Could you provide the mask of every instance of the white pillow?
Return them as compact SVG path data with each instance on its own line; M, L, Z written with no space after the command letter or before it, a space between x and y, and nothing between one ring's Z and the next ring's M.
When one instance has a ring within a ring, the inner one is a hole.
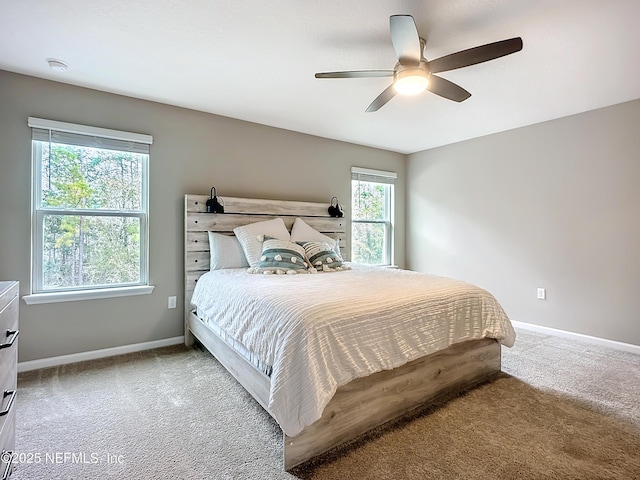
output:
M214 270L228 268L240 268L249 266L241 245L236 237L229 235L224 235L208 231L210 251L210 270Z
M282 240L290 241L290 234L286 227L282 218L274 218L276 219L253 223L239 227L237 227L233 230L242 247L250 267L256 267L259 263L262 250L262 245L263 237L267 236Z
M341 256L340 251L339 242L336 240L328 236L323 234L307 224L302 218L296 218L291 231L291 242L304 242L311 241L328 243L339 256Z

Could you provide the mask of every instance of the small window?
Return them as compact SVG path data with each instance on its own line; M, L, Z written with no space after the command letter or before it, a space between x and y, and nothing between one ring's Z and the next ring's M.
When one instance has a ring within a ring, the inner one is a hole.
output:
M148 285L148 163L152 136L84 126L29 117L29 125L32 129L33 179L32 293L44 293Z
M396 173L352 167L352 189L351 252L351 261L358 263L377 265L391 265L393 260L393 229L393 192Z

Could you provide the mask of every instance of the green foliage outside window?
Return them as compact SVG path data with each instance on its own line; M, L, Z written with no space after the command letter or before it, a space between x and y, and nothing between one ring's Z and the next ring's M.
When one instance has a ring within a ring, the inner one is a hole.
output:
M142 205L143 162L147 156L143 154L39 142L41 147L40 208L43 215L42 242L42 285L44 290L69 287L98 286L139 283L140 279L140 246L141 218L137 215L122 216L123 212L141 212Z
M352 180L352 262L379 265L389 263L387 256L387 234L390 222L389 213L389 205L390 185L356 180Z

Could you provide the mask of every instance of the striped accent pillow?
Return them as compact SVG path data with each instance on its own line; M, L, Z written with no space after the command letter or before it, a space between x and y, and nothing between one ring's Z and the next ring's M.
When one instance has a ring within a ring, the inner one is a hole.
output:
M298 244L265 236L262 248L262 252L257 266L249 269L249 273L278 274L286 274L309 273L307 269L308 265L305 258L305 250Z
M323 242L307 241L309 242L296 242L304 248L305 256L311 267L309 267L319 272L349 269L343 263L343 259L334 249L330 244Z

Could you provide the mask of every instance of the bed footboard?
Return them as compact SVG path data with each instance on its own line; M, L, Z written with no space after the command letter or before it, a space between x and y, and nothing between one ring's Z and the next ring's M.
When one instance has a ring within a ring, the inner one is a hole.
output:
M452 394L467 390L487 380L501 370L501 348L499 343L492 339L480 339L454 345L446 349L418 359L392 370L386 370L353 381L339 388L318 421L307 427L298 436L290 437L284 434L283 465L286 471L331 449L354 439L372 429L404 415L419 407L426 406ZM190 314L188 322L188 329L223 365L270 415L268 407L270 379L258 370L204 324L195 314Z
M454 345L445 350L420 358L395 369L379 372L370 376L355 380L340 388L325 409L321 418L294 437L284 436L284 469L288 470L310 459L359 436L372 429L407 413L416 408L457 392L469 389L487 380L501 369L500 344L492 339L481 339Z

